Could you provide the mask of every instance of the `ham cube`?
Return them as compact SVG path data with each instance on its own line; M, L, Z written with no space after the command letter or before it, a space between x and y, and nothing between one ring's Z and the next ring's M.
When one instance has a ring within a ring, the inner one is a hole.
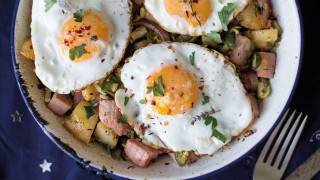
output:
M254 90L255 91L257 89L259 81L257 76L256 72L252 71L248 71L250 72L246 72L241 75L243 82L246 88L246 89L250 90Z
M54 94L49 103L48 104L48 108L52 111L58 115L62 116L63 115L69 110L70 110L72 106L72 101L67 97L69 96L61 94L55 93Z
M258 77L269 78L273 78L275 73L276 55L274 53L268 52L257 52L257 56L258 55L260 60L260 64L257 68L256 70L257 74Z
M242 66L246 64L247 63L247 59L251 56L253 49L253 45L250 39L246 37L241 35L237 35L235 39L235 44L236 44L230 56L230 61L236 65L238 66Z
M141 142L136 139L128 139L124 149L126 154L131 161L135 164L141 167L146 167L150 164L151 160L152 160L158 157L158 150L152 148L145 145Z
M130 125L128 124L123 124L119 122L119 117L120 119L121 114L114 100L100 100L99 105L99 115L100 119L104 125L112 129L116 134L120 136L123 135L127 135L131 130L132 129Z

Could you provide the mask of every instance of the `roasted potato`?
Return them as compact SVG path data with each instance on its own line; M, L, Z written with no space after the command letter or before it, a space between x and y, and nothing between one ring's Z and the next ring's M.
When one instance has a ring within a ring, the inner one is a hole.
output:
M252 38L253 43L256 50L257 49L266 51L270 51L274 45L278 38L278 30L276 29L265 29L267 30L263 30L253 31L251 32Z
M91 84L81 91L82 93L83 98L87 101L91 101L92 100L97 96L99 95L99 93L96 89L94 85L95 84Z
M98 141L104 144L106 144L111 148L109 149L113 149L116 145L118 141L118 137L110 128L106 126L100 121L97 125L95 130L94 133L94 134Z
M76 138L85 143L89 143L91 136L98 121L98 111L97 107L96 109L90 107L90 103L85 101L81 101L75 108L70 116L65 119L64 123L63 123L67 130L73 134ZM87 108L91 108L90 112L89 113ZM88 115L90 116L88 119Z
M21 54L25 57L31 60L35 60L35 56L32 44L31 38L29 38L25 40L21 48L20 53Z

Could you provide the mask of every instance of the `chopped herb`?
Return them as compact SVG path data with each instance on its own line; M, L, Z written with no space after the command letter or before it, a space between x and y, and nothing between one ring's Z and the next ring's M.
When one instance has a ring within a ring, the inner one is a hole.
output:
M212 123L212 129L216 128L217 124L217 121L214 117L210 116L206 116L208 117L204 117L205 123L206 127L207 126Z
M158 78L158 82L157 84L154 80L153 92L154 96L164 96L164 87L162 81L162 76L159 76Z
M236 6L234 3L228 3L227 5L223 7L221 11L219 12L218 13L219 18L224 31L227 31L228 29L227 25L228 23L229 16L231 15L234 10Z
M78 10L73 14L74 16L72 17L74 17L76 22L82 22L82 21L84 14L83 10L81 9L79 10Z
M69 50L69 56L71 60L75 60L76 57L79 58L84 54L88 52L85 50L85 48L86 44L81 44L80 46L76 46L73 48Z
M126 106L129 100L129 97L125 96L127 97L125 97L124 106Z
M90 36L90 40L95 41L99 40L98 39L98 38L95 34L94 36Z
M101 86L101 89L105 92L109 90L110 90L111 86L112 86L113 82L109 80L106 81L105 80Z
M122 124L127 124L127 116L124 114L122 114L119 119L119 122Z
M142 99L138 102L140 102L140 104L146 104L146 100L144 99Z
M91 106L84 106L84 107L86 114L86 118L87 120L91 118L89 117L92 117L95 113Z
M96 109L98 105L98 104L95 100L91 100L90 103L90 107L94 109Z
M134 139L135 137L135 133L132 129L132 131L130 131L130 139Z
M56 4L57 0L45 0L45 12L47 12L51 9L54 4Z
M223 134L218 131L219 130L214 129L212 133L212 136L218 139L224 143L225 143L227 139Z
M153 88L151 87L147 87L147 94L150 94L152 92Z
M221 5L223 2L223 0L218 0L218 1Z
M228 31L225 36L224 40L224 44L227 44L233 46L235 43L235 39L234 34Z
M223 42L221 38L221 35L219 33L212 31L211 32L207 34L207 38L208 37L213 40L216 44L221 44Z
M195 50L194 53L193 51L189 57L189 59L192 65L196 64L195 63Z
M252 63L252 67L253 69L257 69L260 65L261 62L260 57L257 53L254 53L253 56Z
M203 93L202 93L204 100L203 99L202 104L206 104L209 103L210 99L210 97L206 95Z

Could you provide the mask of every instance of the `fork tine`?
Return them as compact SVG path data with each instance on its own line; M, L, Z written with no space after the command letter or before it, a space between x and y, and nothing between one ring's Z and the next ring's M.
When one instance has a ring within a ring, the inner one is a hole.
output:
M288 114L290 109L288 109L282 118L279 123L274 130L269 138L262 151L260 155L258 160L256 161L260 162L258 161L262 162L265 158L269 148L270 148L271 145L277 133L284 122L284 121L286 118Z
M279 170L280 168L280 163L285 154L285 150L286 152L288 145L289 147L289 143L292 138L293 136L294 138L294 132L296 129L300 121L302 114L301 112L296 120L295 118L295 121L292 127L291 127L289 132L288 135L287 135L285 140L281 147L279 152L276 158L276 160L274 164L274 166L278 168ZM286 131L285 133L287 133Z
M293 140L286 155L284 159L281 167L280 172L283 174L287 167L293 153L298 141L301 134L305 125L306 121L308 117L309 116L306 116L300 126L296 134L295 135Z
M272 148L271 152L266 162L266 164L267 162L270 166L272 162L275 157L276 153L280 146L282 141L283 141L284 138L293 119L296 112L296 110L295 110L290 117L281 131L281 132L277 139L276 140L276 141L273 147Z

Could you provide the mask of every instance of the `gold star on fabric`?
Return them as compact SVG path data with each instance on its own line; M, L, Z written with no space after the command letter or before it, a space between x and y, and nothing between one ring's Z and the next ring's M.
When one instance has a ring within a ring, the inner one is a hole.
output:
M44 159L43 163L39 165L42 169L42 173L45 173L46 171L51 172L50 166L51 168L52 163L47 162L47 161L48 160Z

